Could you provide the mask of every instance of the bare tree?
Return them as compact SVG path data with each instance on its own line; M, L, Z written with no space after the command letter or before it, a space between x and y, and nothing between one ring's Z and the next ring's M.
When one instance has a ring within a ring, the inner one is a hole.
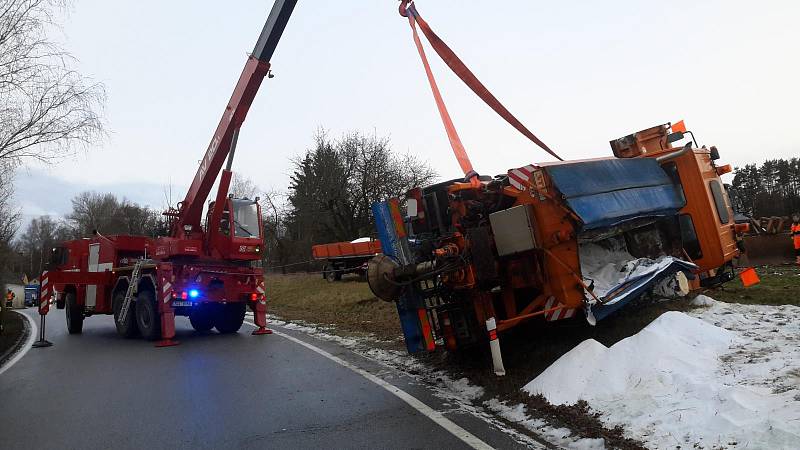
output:
M167 222L159 212L139 205L124 198L120 200L113 194L109 193L83 192L72 199L73 210L67 217L71 224L74 238L90 236L95 230L103 234L118 234L141 235L153 237L163 236L168 233Z
M29 223L25 231L16 242L16 247L17 251L22 257L24 271L30 280L31 279L39 276L48 261L51 249L59 242L67 238L69 234L69 230L66 224L59 220L53 219L47 215L34 219Z
M55 15L65 12L69 0L0 0L0 159L16 166L28 160L51 162L73 153L78 149L101 140L104 134L104 126L101 113L105 99L104 85L92 81L72 69L75 58L47 37L47 32L57 26Z
M258 194L260 189L252 179L240 175L234 172L228 192L237 198L243 198L254 199Z
M15 248L12 244L12 240L19 226L21 216L19 207L13 204L14 184L14 172L12 167L6 163L0 162L0 275L4 279L1 281L17 280L19 269L19 264L16 263L17 255Z

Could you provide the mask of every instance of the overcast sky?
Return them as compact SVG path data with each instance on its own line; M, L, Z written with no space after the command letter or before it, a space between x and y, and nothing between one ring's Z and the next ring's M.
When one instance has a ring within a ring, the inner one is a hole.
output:
M654 2L417 0L419 11L505 105L550 147L567 159L610 156L609 140L658 124L684 119L701 144L718 145L724 163L742 164L799 155L800 135L796 132L800 105L800 1L684 1ZM59 38L80 61L80 71L107 85L108 100L106 115L111 133L105 144L51 168L31 167L18 174L18 198L26 215L66 213L71 195L83 190L110 191L158 208L164 205L164 185L173 184L173 201L181 200L271 7L273 0L201 1L140 1L76 0ZM396 0L300 0L272 60L275 79L265 80L241 131L234 169L266 189L287 190L290 159L310 146L315 128L324 127L335 136L351 129L390 136L394 149L427 158L444 179L461 175L441 124L405 19L398 16ZM495 115L429 51L429 55L452 116L478 173L491 174L550 158Z

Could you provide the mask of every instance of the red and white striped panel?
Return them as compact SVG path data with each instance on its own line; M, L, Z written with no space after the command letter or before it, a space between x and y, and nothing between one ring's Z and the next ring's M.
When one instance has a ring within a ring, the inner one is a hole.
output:
M163 280L162 291L162 299L164 304L168 304L172 297L172 286L170 282L164 281Z
M522 191L527 190L529 184L529 180L533 171L536 167L533 165L528 165L523 167L515 169L508 170L509 181L512 186Z
M560 307L563 309L557 309L553 311L548 312L544 314L547 321L555 321L561 319L567 319L573 317L577 309L573 308L565 309L563 303L559 302L554 305L555 301L555 298L551 296L547 301L544 308L546 310L556 307Z
M44 315L49 311L49 305L51 302L52 287L49 282L48 273L47 271L44 271L41 276L40 288L39 307L39 313Z
M259 303L263 305L267 304L266 303L265 288L264 280L263 279L258 282L256 289L256 290L259 295Z

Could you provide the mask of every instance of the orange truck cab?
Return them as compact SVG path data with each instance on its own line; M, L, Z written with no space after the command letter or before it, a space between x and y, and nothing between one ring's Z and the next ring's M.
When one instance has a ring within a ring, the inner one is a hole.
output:
M655 158L680 189L680 193L685 199L686 205L680 212L679 218L685 251L689 260L699 266L699 279L702 285L710 286L734 279L733 263L743 250L741 236L737 236L736 226L731 201L720 177L732 170L730 165L717 166L716 162L720 157L716 146L694 148L691 141L681 148L674 148L673 143L684 138L688 133L694 142L694 135L686 129L681 120L675 124L666 124L653 127L610 142L614 155L620 158L635 158L642 157Z

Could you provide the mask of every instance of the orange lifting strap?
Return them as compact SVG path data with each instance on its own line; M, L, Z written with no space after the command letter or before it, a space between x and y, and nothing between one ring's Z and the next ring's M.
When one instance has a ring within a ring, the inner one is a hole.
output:
M456 158L465 174L465 178L477 181L477 174L473 169L465 149L456 131L439 91L417 32L416 25L418 25L436 52L455 74L493 110L522 134L541 148L559 160L564 160L559 156L529 130L512 114L499 101L477 78L457 56L433 31L419 14L412 0L401 0L399 11L401 16L408 18L413 34L414 41L421 58L441 117Z

